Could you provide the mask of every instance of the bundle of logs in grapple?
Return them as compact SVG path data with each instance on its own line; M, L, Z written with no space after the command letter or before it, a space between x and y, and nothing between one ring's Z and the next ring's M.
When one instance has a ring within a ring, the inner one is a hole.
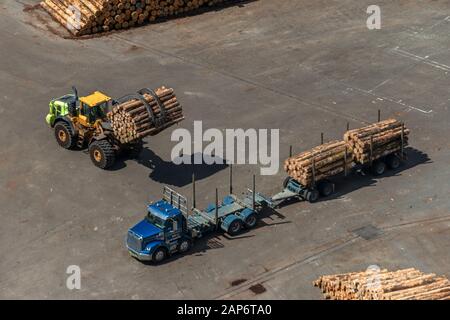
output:
M364 164L384 156L401 150L403 140L403 147L407 145L409 130L405 128L404 124L394 119L389 119L364 127L348 131L344 135L344 139L352 150L355 160L360 163Z
M342 300L450 300L450 282L446 277L433 274L426 274L413 268L400 270L394 272L390 272L386 269L380 270L377 268L369 268L368 271L351 273L322 276L317 280L313 282L313 285L318 287L323 291L325 299Z
M312 149L289 158L286 160L284 168L288 175L296 180L305 186L311 186L312 183L337 174L351 168L352 164L352 156L350 150L344 141L331 141L331 142L318 146Z
M153 95L145 93L143 96L148 104L150 112L141 100L134 99L114 106L107 116L110 121L116 138L122 143L129 143L145 137L155 135L163 130L184 120L182 107L179 103L174 93L174 89L162 87L153 91L158 99L155 99Z
M41 5L51 16L71 32L73 35L78 36L114 30L125 29L136 26L155 21L161 18L176 16L184 13L191 12L203 6L212 6L219 3L224 2L224 0L43 0Z

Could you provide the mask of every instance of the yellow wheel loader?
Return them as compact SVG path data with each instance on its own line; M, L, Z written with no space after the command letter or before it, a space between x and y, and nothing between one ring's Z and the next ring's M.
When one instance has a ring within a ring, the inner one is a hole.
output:
M56 140L60 146L66 149L83 149L87 147L92 161L97 167L104 169L110 168L115 162L116 155L125 151L134 156L138 156L142 148L142 140L140 139L131 143L123 144L115 137L110 123L107 117L107 114L115 104L122 102L124 100L115 101L108 96L98 91L83 97L78 97L77 89L73 87L73 93L51 101L50 104L50 110L46 118L46 122L53 128ZM136 98L139 94L134 94L127 97Z

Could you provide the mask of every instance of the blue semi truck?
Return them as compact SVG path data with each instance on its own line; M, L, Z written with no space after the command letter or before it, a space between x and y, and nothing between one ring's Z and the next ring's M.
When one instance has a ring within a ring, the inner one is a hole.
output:
M247 193L241 199L232 193L232 187L230 182L230 194L225 197L220 204L218 200L218 193L216 188L216 201L203 210L195 209L195 178L193 187L194 193L193 208L189 209L187 198L166 186L163 189L162 199L148 205L146 218L128 230L126 245L129 252L132 256L141 261L161 262L174 253L184 253L190 250L195 240L213 232L225 232L232 236L239 234L244 229L250 229L256 226L258 219L258 214L266 207L271 207L270 200L261 194L255 192L255 177L253 177L253 190L248 189Z

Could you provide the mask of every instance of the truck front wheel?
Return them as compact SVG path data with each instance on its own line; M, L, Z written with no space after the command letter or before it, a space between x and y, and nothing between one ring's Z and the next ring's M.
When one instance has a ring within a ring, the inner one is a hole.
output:
M167 251L163 248L159 248L153 253L152 258L153 262L155 263L159 263L166 259L167 255Z
M73 149L76 143L75 135L72 130L70 126L65 122L61 121L56 123L55 128L54 126L55 137L57 141L60 146L66 149Z
M102 169L108 169L114 164L115 160L115 153L111 144L106 140L98 140L100 141L95 141L90 144L89 149L90 156L93 163L98 167Z

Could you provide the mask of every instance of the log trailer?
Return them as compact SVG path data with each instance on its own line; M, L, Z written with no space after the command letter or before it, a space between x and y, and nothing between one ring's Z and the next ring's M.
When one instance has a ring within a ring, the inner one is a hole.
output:
M98 168L107 169L114 165L117 154L126 153L133 157L138 156L143 147L142 140L143 136L125 142L116 134L108 115L117 106L135 104L142 105L142 109L146 110L144 117L146 128L152 128L158 132L169 126L166 117L165 106L153 90L146 88L142 89L136 93L114 100L110 97L98 91L88 96L79 97L77 89L73 87L73 93L53 100L49 103L49 112L46 117L47 124L54 129L54 134L57 142L62 148L82 150L87 147L92 161ZM153 97L153 105L149 103L148 96ZM158 112L154 113L156 107Z
M367 161L362 161L357 158L351 157L350 147L345 147L345 152L341 169L332 171L332 174L324 178L318 178L316 165L316 161L312 158L312 181L308 184L303 184L291 176L286 177L282 186L282 191L265 200L271 208L276 208L284 202L292 199L305 200L311 203L317 202L320 197L327 197L332 195L336 189L333 179L344 176L345 177L353 173L366 171L371 173L375 176L382 176L388 168L394 170L399 168L403 162L407 160L404 150L408 140L406 134L410 132L402 124L399 133L398 147L394 149L388 150L376 156L375 151L374 141L371 137ZM290 157L292 157L292 145L290 148ZM322 135L322 146L323 144L323 133Z
M128 230L126 246L131 256L141 261L161 262L171 255L177 253L185 253L190 250L195 240L212 233L222 231L232 236L239 234L244 229L250 229L256 226L259 217L258 215L268 204L265 197L255 192L255 176L253 176L253 189L249 189L242 199L233 194L231 182L231 166L230 169L230 193L219 204L217 188L215 203L208 205L206 209L200 210L195 207L195 176L193 180L193 207L189 210L187 198L168 187L164 186L162 199L148 205L146 218Z

